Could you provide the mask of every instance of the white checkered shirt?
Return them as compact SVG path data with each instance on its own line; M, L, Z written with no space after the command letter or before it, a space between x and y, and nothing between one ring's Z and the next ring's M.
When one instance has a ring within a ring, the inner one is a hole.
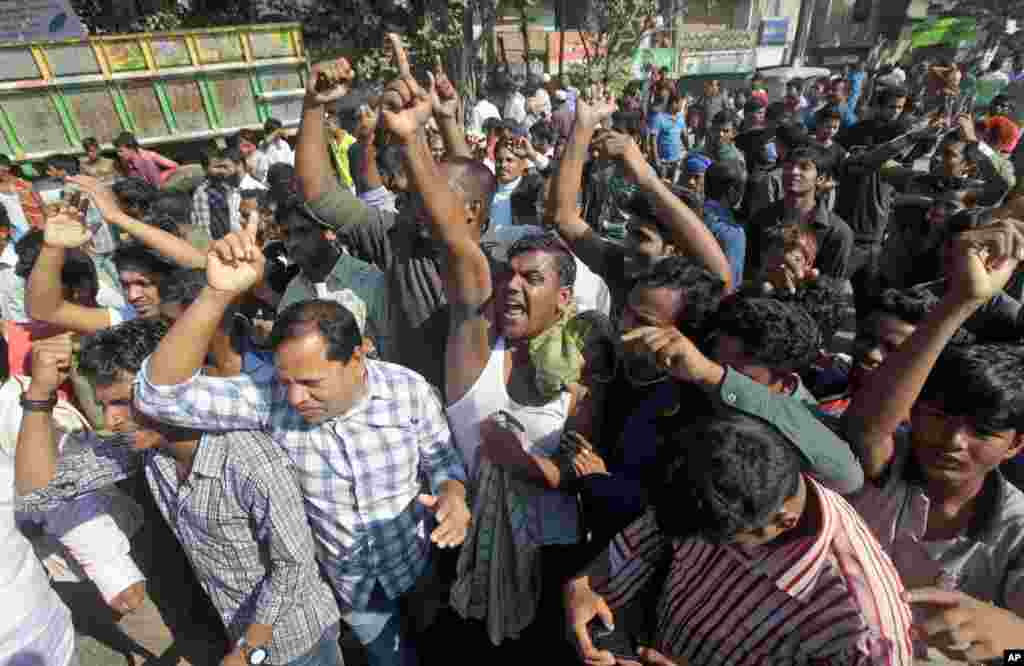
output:
M148 360L137 377L135 404L143 413L176 426L207 430L266 430L291 458L297 474L322 565L340 599L354 609L364 609L377 583L392 600L412 588L429 559L429 514L416 498L426 488L436 495L441 484L452 479L465 483L466 475L462 459L454 445L437 391L421 376L402 366L367 360L368 396L346 414L316 425L309 424L288 404L286 388L277 382L276 376L215 378L198 375L176 386L155 386L148 380Z

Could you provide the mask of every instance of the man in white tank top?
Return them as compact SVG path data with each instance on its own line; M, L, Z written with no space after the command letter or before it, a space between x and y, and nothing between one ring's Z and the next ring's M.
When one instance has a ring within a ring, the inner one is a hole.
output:
M451 321L446 352L446 400L450 425L472 477L482 455L513 476L537 487L542 515L538 546L570 545L580 540L575 499L558 491L559 471L552 458L573 403L565 385L555 381L545 385L536 380L550 368L536 368L537 359L548 358L530 347L540 336L557 334L571 313L576 266L571 254L554 234L529 235L514 243L499 273L492 274L492 266L478 243L482 220L488 219L491 196L496 186L492 174L479 162L456 158L438 165L433 160L422 129L431 115L431 97L406 70L401 81L413 93L402 109L383 110L382 121L404 147L411 183L421 196L426 220L445 251L442 274L451 310ZM535 623L521 635L529 641L537 629L547 634L561 633L559 587L548 583L547 577L557 575L558 567L546 548L541 554L546 588L553 588L553 605L541 599ZM524 447L514 438L495 438L482 445L480 427L498 411L505 411L529 444Z

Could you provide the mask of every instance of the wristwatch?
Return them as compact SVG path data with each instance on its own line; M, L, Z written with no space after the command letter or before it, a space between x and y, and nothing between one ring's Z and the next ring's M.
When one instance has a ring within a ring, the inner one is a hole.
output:
M254 647L249 644L244 634L236 644L236 649L240 650L247 663L253 666L261 666L266 660L268 656L267 650L263 647Z
M55 391L48 400L34 400L27 398L24 393L20 398L20 405L25 412L51 412L59 400Z

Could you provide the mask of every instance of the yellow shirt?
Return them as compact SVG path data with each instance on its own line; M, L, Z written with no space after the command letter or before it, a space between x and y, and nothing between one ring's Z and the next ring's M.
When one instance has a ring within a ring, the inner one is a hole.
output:
M351 173L348 152L350 147L358 141L354 136L343 130L333 137L332 136L331 146L339 176L339 180L343 187L350 188L353 186L353 179Z

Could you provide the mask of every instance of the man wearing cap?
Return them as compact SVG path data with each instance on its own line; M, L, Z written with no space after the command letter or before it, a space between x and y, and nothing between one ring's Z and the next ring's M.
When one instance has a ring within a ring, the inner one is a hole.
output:
M698 153L692 153L687 156L684 162L682 182L682 186L687 190L702 198L705 196L705 176L712 163L711 159L705 155Z

